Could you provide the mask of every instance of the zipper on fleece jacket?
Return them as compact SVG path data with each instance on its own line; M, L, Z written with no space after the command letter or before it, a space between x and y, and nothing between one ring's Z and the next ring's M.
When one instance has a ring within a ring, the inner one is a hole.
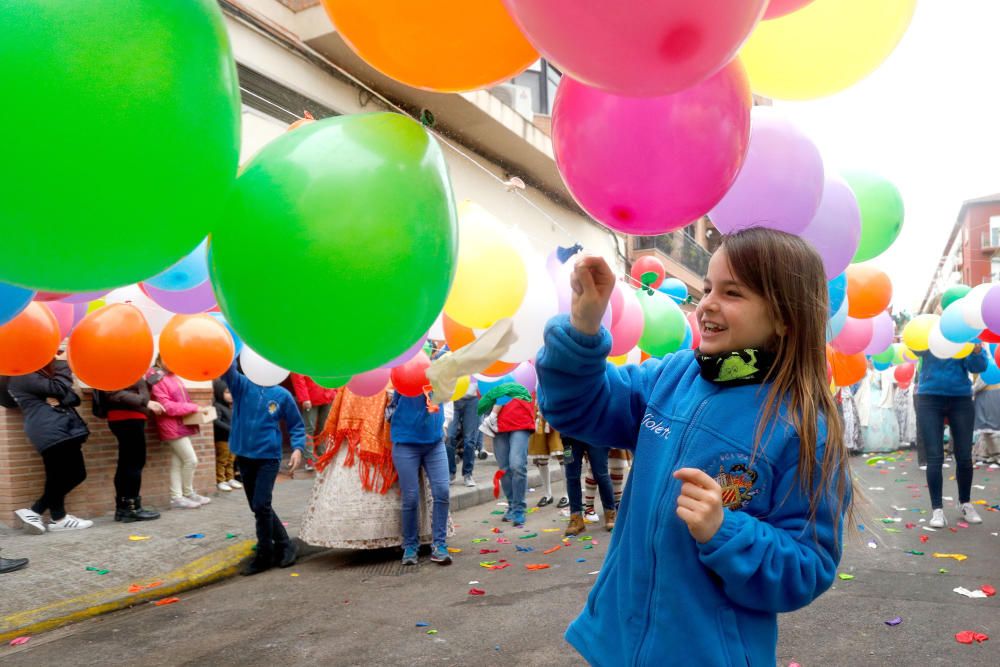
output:
M660 518L664 512L663 506L670 491L679 481L671 477L661 493L656 505L658 509L655 513L651 554L652 573L648 596L646 601L647 609L644 626L632 664L637 667L642 664L640 659L645 647L651 623L653 611L652 603L654 593L656 589L656 552L657 534L660 530ZM668 467L672 468L681 460L691 429L697 422L702 411L714 396L714 393L705 397L696 409L692 418L685 427L678 445L675 456Z

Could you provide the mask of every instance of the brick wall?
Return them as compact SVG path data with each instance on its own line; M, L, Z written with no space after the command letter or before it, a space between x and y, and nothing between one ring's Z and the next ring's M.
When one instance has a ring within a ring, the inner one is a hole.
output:
M29 506L41 495L45 476L41 457L25 436L20 411L0 407L0 523L16 526L17 520L13 513L17 509ZM104 420L92 416L90 389L84 389L83 403L77 410L87 423L92 433L83 448L88 478L67 497L67 511L83 518L92 518L114 512L115 494L113 482L117 459L117 441ZM144 505L165 509L169 504L169 482L170 448L160 441L151 420L147 428L147 462L143 473L142 496ZM192 439L199 461L195 476L195 489L207 496L215 486L214 443L211 425L201 426L201 433ZM202 405L211 405L212 389L187 387L192 401Z

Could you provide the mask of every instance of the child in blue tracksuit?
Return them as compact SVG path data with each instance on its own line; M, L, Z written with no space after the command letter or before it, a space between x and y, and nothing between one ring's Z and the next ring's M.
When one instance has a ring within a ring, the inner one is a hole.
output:
M236 457L236 464L241 473L245 494L256 519L257 549L254 557L245 567L241 574L253 575L275 566L288 567L295 563L296 550L272 505L273 489L282 460L282 434L280 422L284 420L290 435L293 451L290 466L293 471L301 462L306 440L304 424L294 398L287 390L279 386L264 387L254 383L237 371L235 361L223 377L232 395L232 417L229 441L229 449Z
M636 454L606 559L581 615L567 628L566 639L593 665L773 665L776 659L777 614L806 606L831 585L841 556L842 520L850 502L850 482L841 424L826 381L825 342L827 287L820 256L800 238L772 230L750 229L726 237L711 260L696 318L703 338L698 351L685 350L635 366L617 367L605 361L611 347L610 334L599 325L615 283L615 276L601 257L582 258L571 278L574 291L571 316L558 316L547 324L544 347L537 358L540 409L559 432L588 442L625 444Z

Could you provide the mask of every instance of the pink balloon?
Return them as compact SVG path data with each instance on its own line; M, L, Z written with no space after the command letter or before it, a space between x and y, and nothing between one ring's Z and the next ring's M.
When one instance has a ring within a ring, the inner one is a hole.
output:
M814 0L771 0L763 16L763 20L775 19L793 12L811 3Z
M830 342L830 346L837 351L849 355L856 354L864 351L871 342L873 335L873 323L871 319L859 319L848 316L844 325L837 337Z
M744 68L738 58L701 84L675 94L651 98L634 98L617 96L564 77L558 87L553 114L552 137L557 166L573 197L593 218L611 229L632 234L655 235L681 228L710 210L733 184L745 156L749 139L750 89Z
M746 160L735 182L719 203L709 213L710 219L721 232L728 233L751 227L766 227L794 234L800 234L813 219L819 206L824 186L824 168L821 155L811 140L779 112L770 107L755 107L752 112L752 131Z
M359 396L366 397L374 396L386 389L390 378L391 370L387 368L379 368L354 376L346 386L353 393Z
M525 387L530 393L534 393L537 387L537 374L533 365L526 361L521 363L514 369L512 373L514 380Z
M731 61L762 15L767 0L615 0L503 0L515 21L535 47L566 74L588 85L621 95L649 97L670 94L687 89L705 80Z
M211 281L206 281L188 290L174 291L158 289L146 283L140 283L142 289L157 305L170 312L177 314L193 314L205 312L216 305L217 301Z
M696 313L691 312L686 315L692 334L692 341L691 348L696 349L700 346L701 338L700 328L697 321Z
M87 308L87 304L73 304L57 301L45 302L45 304L53 313L58 323L61 337L66 338L75 326L86 314Z
M818 210L810 223L801 233L802 238L810 242L822 258L825 272L828 280L835 278L843 272L851 262L858 248L861 232L861 213L855 195L844 179L836 174L830 173L826 175L823 193Z
M892 345L895 332L895 325L891 316L886 312L882 312L871 319L873 330L871 340L864 350L865 354L872 355L882 353Z
M617 324L621 317L622 311L624 307L624 286L620 281L616 281L609 304L611 309L611 325L607 327L609 330Z
M79 293L74 293L67 295L60 300L65 303L74 304L87 303L102 297L112 290L100 290L98 291Z
M610 356L619 356L627 353L635 347L642 335L645 319L641 304L636 297L634 290L629 289L623 291L623 299L624 303L621 316L617 324L610 329L612 344Z
M63 293L44 291L38 291L33 300L41 302L47 302L60 300L71 295L68 293Z

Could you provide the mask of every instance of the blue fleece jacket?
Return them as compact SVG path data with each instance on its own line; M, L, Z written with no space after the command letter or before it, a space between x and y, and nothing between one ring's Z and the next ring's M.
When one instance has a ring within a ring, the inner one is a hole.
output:
M922 360L915 394L922 395L959 396L972 396L972 384L968 373L981 373L987 369L988 358L984 350L979 350L962 359L940 359L927 351L915 352Z
M287 390L279 386L263 387L254 383L238 372L235 361L223 377L233 398L232 417L229 444L230 451L235 455L255 459L282 459L282 438L280 422L284 420L290 436L292 448L305 451L306 435L303 421L294 398Z
M426 399L423 395L412 397L401 396L398 392L394 396L391 403L395 408L390 423L390 434L392 443L430 444L442 441L444 433L444 412L443 407L434 413L428 413Z
M537 359L540 409L555 429L584 441L634 449L634 464L623 497L607 556L583 611L567 630L566 639L594 666L644 665L774 665L777 640L777 614L806 606L831 585L840 559L843 510L830 495L818 508L815 523L809 521L809 501L798 480L798 437L786 419L778 419L771 435L752 458L757 417L768 389L760 385L729 387L703 380L691 350L620 368L606 362L612 339L606 330L590 337L574 329L565 314L548 322L544 346ZM681 484L671 474L681 467L700 468L723 486L724 520L711 540L698 545L675 510ZM825 423L819 423L821 438L825 438Z

